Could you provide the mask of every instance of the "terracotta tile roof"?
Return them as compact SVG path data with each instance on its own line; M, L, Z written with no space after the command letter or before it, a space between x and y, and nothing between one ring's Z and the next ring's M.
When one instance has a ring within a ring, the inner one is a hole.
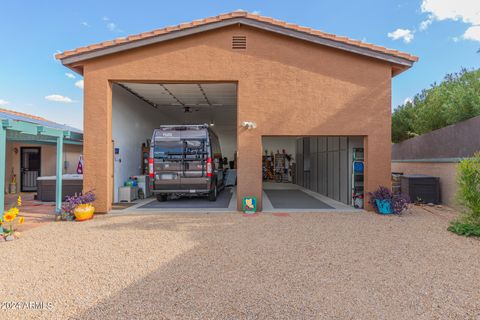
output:
M241 17L244 18L267 23L277 26L282 27L301 32L342 43L348 44L397 57L405 59L412 62L418 61L418 57L406 53L357 40L350 39L346 37L331 34L279 20L242 11L235 11L228 13L219 15L214 17L210 17L186 23L182 23L175 26L169 26L164 28L116 39L74 49L63 52L56 55L56 59L62 59L80 54L114 46L117 45L149 38L173 32L208 24Z

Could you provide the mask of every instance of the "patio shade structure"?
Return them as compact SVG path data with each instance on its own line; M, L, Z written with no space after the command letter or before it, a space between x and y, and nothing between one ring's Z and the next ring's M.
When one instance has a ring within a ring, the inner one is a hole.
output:
M41 119L33 119L22 116L13 115L0 111L0 204L0 208L4 211L5 199L6 147L7 141L11 141L38 144L56 144L56 212L58 215L61 211L62 200L62 178L63 156L63 147L64 143L71 144L81 144L83 140L83 133L77 129Z

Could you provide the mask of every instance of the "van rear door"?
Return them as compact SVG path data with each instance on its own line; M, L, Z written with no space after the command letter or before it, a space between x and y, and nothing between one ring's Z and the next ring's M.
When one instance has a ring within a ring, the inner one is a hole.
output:
M183 170L181 180L181 189L186 190L204 190L208 189L207 168L207 160L208 156L207 147L207 141L206 137L195 137L191 138L187 138L183 140L184 152Z
M156 139L153 152L154 160L154 168L155 190L162 190L169 191L180 190L181 176L183 169L183 143L179 136L165 139L166 138Z

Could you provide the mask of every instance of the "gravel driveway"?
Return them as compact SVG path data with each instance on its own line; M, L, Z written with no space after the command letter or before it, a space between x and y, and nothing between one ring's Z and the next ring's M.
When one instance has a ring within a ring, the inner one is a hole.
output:
M0 296L1 303L11 301L52 303L49 310L0 310L0 317L29 318L121 319L126 318L174 319L179 318L210 319L304 318L311 319L480 319L480 241L456 236L446 231L449 217L418 210L402 217L385 217L367 213L302 213L279 216L264 214L254 217L244 217L240 214L157 215L97 216L94 220L80 223L65 222L51 223L29 231L19 241L0 243L2 254Z

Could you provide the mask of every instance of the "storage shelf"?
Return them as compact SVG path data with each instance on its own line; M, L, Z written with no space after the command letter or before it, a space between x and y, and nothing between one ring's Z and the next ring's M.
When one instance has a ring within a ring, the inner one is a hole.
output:
M351 183L352 189L352 205L359 208L364 208L364 181L363 177L365 172L359 172L355 170L355 163L361 163L364 165L364 148L353 148L352 169Z

